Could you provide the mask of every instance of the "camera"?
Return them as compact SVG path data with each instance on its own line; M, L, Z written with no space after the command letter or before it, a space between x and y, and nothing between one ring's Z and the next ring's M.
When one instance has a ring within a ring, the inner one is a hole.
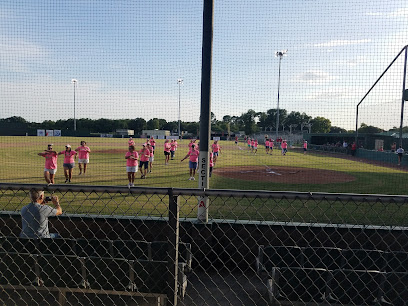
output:
M52 197L50 196L46 196L45 198L45 202L50 202L52 199Z

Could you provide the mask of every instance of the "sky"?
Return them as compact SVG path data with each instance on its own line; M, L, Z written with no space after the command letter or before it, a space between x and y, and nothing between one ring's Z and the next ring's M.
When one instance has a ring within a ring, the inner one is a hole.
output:
M180 101L181 109L180 118L184 121L197 121L199 117L201 93L201 62L203 1L195 0L168 1L148 0L129 1L115 0L70 0L62 1L2 0L0 4L0 118L19 116L34 122L73 118L74 108L74 85L71 80L78 80L75 90L75 118L108 118L113 119L142 117L148 120L155 117L178 121L178 106ZM385 69L408 42L408 5L406 1L366 0L333 1L303 0L299 1L251 0L216 0L214 7L214 23L211 102L213 112L220 121L224 115L240 115L251 108L260 113L277 106L279 59L274 56L276 51L289 50L281 62L280 95L280 107L290 111L305 112L310 115L328 117L334 125L349 129L354 129L356 105ZM404 59L401 55L395 63L362 104L360 108L360 122L388 129L400 124L400 118ZM183 79L183 85L176 83L179 78Z

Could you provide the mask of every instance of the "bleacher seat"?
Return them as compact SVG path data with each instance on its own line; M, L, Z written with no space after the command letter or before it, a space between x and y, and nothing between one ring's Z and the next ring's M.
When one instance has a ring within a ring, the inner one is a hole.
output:
M332 271L329 283L328 282L330 302L355 305L372 305L383 298L381 288L384 277L384 273L376 271L372 271L352 270L342 269Z
M386 273L386 277L383 292L384 290L384 294L385 300L390 302L394 306L406 306L408 302L408 272L390 272Z
M149 260L149 251L150 243L145 241L123 240L114 240L113 243L113 256L116 258L122 258L130 260Z
M296 267L302 267L303 263L303 256L302 249L298 247L294 246L290 246L286 247L282 246L265 246L267 247L260 246L259 249L257 261L257 268L258 272L264 271L268 272L272 271L273 268L278 267L282 268L289 267L295 268Z
M387 252L386 257L386 266L385 270L389 272L403 272L408 273L408 252Z
M76 256L50 255L39 255L38 260L38 264L40 268L40 276L45 286L52 287L68 287L72 288L85 287L85 281L83 277L83 272L85 272L85 268L82 262L83 260Z
M23 238L15 237L0 237L0 251L3 252L8 252L25 253L34 254L38 253L37 248L36 239Z
M38 248L40 254L66 255L75 255L74 244L75 240L71 239L62 238L50 239L52 238L47 238L45 239L39 239L37 240Z
M325 247L307 247L303 249L303 254L304 262L303 267L308 268L319 268L331 270L339 269L342 267L343 263L342 249L337 248Z
M77 256L84 257L112 257L111 246L111 242L110 240L90 239L77 239L75 242L75 251Z
M87 281L92 289L98 289L124 291L131 291L132 289L130 275L131 277L131 262L125 259L104 258L98 257L89 257L85 258L86 276Z
M36 255L21 253L10 252L6 253L1 251L0 256L0 285L21 285L25 286L40 285L39 280L37 276L39 272L36 259Z
M324 269L294 268L273 268L270 275L273 277L268 280L267 284L270 300L273 304L280 300L283 301L294 301L306 303L314 302L319 303L323 302L323 298L326 294L327 288L328 271Z
M344 264L342 267L343 269L356 270L366 270L385 271L386 263L386 253L382 251L378 250L353 249L346 249L348 250L343 250Z

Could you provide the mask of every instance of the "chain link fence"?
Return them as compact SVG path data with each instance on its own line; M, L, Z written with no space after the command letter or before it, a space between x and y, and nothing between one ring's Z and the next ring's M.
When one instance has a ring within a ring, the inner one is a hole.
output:
M0 248L0 301L5 305L166 305L302 305L306 304L363 305L408 305L408 197L397 196L253 191L214 190L93 186L52 186L16 184L0 184L1 227ZM34 188L45 191L45 196L59 196L63 214L48 219L49 231L54 238L32 239L19 237L22 229L21 209L30 202L29 191ZM197 222L198 198L209 198L209 223Z

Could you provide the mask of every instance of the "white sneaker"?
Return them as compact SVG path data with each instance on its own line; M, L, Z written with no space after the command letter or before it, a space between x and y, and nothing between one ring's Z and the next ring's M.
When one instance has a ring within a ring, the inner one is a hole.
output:
M129 188L130 188L132 184L130 183L126 186Z
M131 185L130 183L131 187L135 187L134 186L133 182Z
M192 177L191 177L187 180L191 181L192 179Z
M195 180L195 178L193 177L190 179Z

